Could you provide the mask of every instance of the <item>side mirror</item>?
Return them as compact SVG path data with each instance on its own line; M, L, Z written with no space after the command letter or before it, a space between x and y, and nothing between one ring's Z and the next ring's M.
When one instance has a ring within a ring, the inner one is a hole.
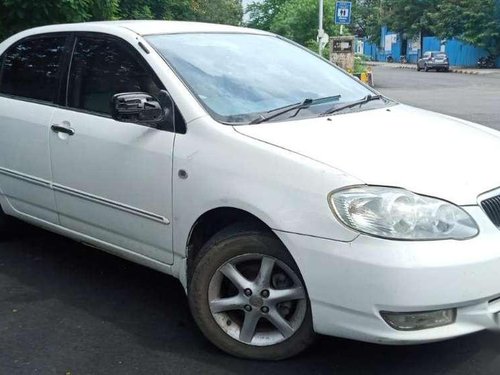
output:
M144 124L156 125L162 122L165 118L166 112L160 102L147 93L137 92L132 93L120 93L113 96L112 101L112 115L113 119L123 122L128 122Z

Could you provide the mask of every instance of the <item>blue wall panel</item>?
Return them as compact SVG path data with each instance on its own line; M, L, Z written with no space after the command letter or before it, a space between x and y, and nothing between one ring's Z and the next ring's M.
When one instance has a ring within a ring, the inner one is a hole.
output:
M365 40L364 43L364 49L363 54L366 56L368 56L373 60L377 61L378 59L378 45L375 44L371 42Z
M488 52L484 49L473 46L474 45L467 44L456 39L446 41L446 51L449 56L450 64L454 66L475 67L480 57L488 56Z
M454 38L445 42L445 50L449 57L450 61L450 65L454 66L469 67L476 67L478 59L484 56L488 56L488 52L484 49L468 44ZM391 55L395 61L399 61L401 55L402 45L401 37L398 33L396 43L393 43L390 52L386 52L384 47L386 35L396 34L388 30L385 26L381 28L381 46L365 41L364 48L364 54L377 61L386 61L388 56ZM436 37L430 36L423 38L423 49L422 53L426 51L441 51L441 40ZM412 51L408 46L407 55L407 61L415 64L419 57L419 51ZM498 57L496 66L500 68L500 57Z
M441 40L435 37L424 37L423 40L423 50L422 54L427 51L440 51L441 47Z

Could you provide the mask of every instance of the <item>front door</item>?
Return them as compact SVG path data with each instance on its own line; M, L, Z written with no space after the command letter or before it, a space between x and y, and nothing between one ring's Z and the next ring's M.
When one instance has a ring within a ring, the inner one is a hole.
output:
M50 139L53 185L61 225L67 228L123 249L166 263L172 263L172 187L172 157L174 133L137 124L119 122L111 119L111 99L114 94L126 92L146 92L156 97L163 87L146 63L132 47L121 40L97 35L93 36L77 36L68 78L67 109L57 109L52 120L53 124Z

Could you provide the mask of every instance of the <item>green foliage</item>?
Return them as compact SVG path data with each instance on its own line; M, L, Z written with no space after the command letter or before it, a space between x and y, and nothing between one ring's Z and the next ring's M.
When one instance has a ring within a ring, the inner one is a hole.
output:
M242 21L243 9L241 1L237 0L196 0L193 1L196 5L194 9L194 20L206 22L235 25L240 25Z
M246 26L267 31L271 30L271 26L275 18L280 11L282 7L286 4L287 0L267 0L260 2L256 2L250 3L247 7L245 11L249 18Z
M351 27L352 34L360 34L376 44L379 44L381 34L380 32L382 24L381 15L381 0L353 0L353 24Z
M452 37L456 37L470 44L485 48L494 54L500 54L500 0L422 0L418 1L400 0L382 0L381 6L382 11L381 24L385 24L392 30L406 33L410 37L420 33L424 35L434 35L442 39L448 39Z
M25 29L49 24L103 20L126 19L165 19L188 20L239 25L241 23L243 11L240 0L38 0L34 1L18 0L0 0L0 40Z
M194 1L188 0L120 0L119 9L119 15L121 19L149 19L168 20L172 19L179 20L187 20L194 19L195 15L194 8L198 4Z
M282 35L303 45L316 40L318 27L319 2L316 0L288 0L280 9L278 13L274 18L271 24L270 31ZM331 36L339 35L339 27L333 24L332 19L334 13L335 5L335 0L324 0L324 20L323 20L325 32Z
M319 43L315 40L309 40L309 41L305 43L305 47L306 47L312 51L312 52L317 53L319 52ZM328 47L325 47L322 51L322 57L328 60L330 59L330 52Z
M90 15L90 19L94 21L111 20L117 19L119 11L119 0L89 0L89 9L88 11Z
M172 19L179 20L188 20L206 22L231 24L236 25L241 23L243 11L239 0L121 0L120 5L120 15L122 19L155 19L168 20Z
M356 55L354 59L354 65L353 74L360 74L367 71L367 69L366 58L363 56Z
M390 30L406 33L410 38L421 33L424 35L428 35L430 31L430 23L429 14L437 9L437 5L441 0L420 0L416 1L404 0L381 0L381 25L387 25ZM448 1L456 1L454 0L445 0Z
M90 0L41 0L33 1L11 0L0 0L0 13L1 17L0 26L0 40L10 35L27 28L48 24L85 21L91 18L89 10Z
M493 0L464 0L446 1L440 0L435 11L429 14L431 22L431 28L434 34L442 39L448 39L453 37L457 37L465 42L488 49L491 54L500 54L500 2Z

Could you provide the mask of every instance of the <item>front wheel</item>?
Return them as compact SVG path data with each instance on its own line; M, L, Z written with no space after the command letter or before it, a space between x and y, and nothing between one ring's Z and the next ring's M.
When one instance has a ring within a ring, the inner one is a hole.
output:
M298 268L293 259L278 239L270 233L253 230L229 229L219 233L204 246L197 258L189 287L189 300L192 313L201 330L210 341L226 352L239 357L268 360L278 360L293 356L307 348L314 341L311 312L306 289Z
M2 210L1 205L0 208L0 234L4 234L8 232L10 221L8 217L4 213Z

